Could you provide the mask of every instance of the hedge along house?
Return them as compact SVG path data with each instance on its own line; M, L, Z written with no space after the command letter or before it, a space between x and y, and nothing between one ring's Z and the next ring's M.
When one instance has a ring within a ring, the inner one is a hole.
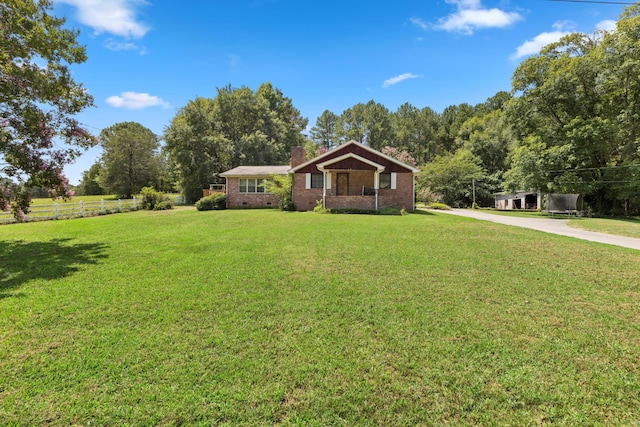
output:
M374 209L393 208L415 211L415 175L420 171L416 168L403 163L380 152L355 141L350 141L310 160L306 161L306 153L303 147L293 147L292 152L292 167L287 171L293 174L293 183L292 198L297 210L302 211L312 210L319 201L326 209L339 208Z
M262 185L265 180L269 180L273 174L278 175L286 175L291 166L286 165L282 166L240 166L219 174L226 179L227 208L261 208L278 207L279 200L276 196L265 191Z

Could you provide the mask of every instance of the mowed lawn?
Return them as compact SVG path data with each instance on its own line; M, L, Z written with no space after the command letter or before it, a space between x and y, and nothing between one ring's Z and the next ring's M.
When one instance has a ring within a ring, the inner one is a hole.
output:
M640 252L442 214L414 214L406 216L327 215L259 210L198 212L186 209L162 212L138 212L72 220L0 226L0 425L341 425L400 426L433 425L635 425L640 418Z
M576 228L586 229L585 230L636 238L640 238L640 219L638 218L617 219L605 218L578 218L569 221L569 225Z

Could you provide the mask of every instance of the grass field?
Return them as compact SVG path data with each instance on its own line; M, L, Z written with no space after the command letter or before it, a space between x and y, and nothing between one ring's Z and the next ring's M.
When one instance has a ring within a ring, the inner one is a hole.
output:
M113 195L99 195L79 196L75 196L68 200L45 198L35 198L31 200L31 206L37 207L38 206L58 204L62 205L67 204L77 204L79 201L92 203L95 202L100 202L101 200L108 201L114 201L118 200L118 196L111 194ZM181 195L176 193L169 193L165 195L175 201L177 197L181 197ZM135 197L139 198L142 196L138 195Z
M568 223L571 227L592 231L610 234L635 238L640 238L640 218L635 217L625 218L590 218L584 217L566 216ZM515 210L511 211L488 209L482 209L481 212L505 216L511 216L535 218L545 218L550 216L544 212L526 211ZM560 216L561 215L555 215L556 218Z
M636 238L640 238L640 219L636 218L618 219L596 218L577 218L569 221L569 225L576 228L586 229L585 230Z
M200 212L186 209L155 212L145 211L72 220L0 226L0 425L385 425L638 425L640 411L640 252L437 213L394 216L328 215L261 210Z
M35 198L31 200L31 206L37 206L57 204L75 204L80 201L87 202L98 202L101 200L109 201L118 199L118 197L114 195L91 195L89 196L75 196L68 200L59 199L43 198Z

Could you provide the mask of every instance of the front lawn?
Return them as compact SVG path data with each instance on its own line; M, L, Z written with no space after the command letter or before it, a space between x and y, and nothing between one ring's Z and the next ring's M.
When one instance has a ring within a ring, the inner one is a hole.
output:
M373 425L530 425L534 424L631 425L638 420L640 391L640 252L439 213L424 213L405 216L327 215L266 210L212 211L181 210L153 212L145 211L72 220L0 226L0 425Z
M578 218L569 221L569 225L573 227L598 232L635 238L640 238L640 219L636 218L615 218Z

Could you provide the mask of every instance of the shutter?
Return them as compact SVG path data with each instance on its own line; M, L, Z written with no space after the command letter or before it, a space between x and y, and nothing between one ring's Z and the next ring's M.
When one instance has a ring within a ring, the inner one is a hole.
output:
M393 173L392 171L391 176L391 189L395 190L396 189L397 177L397 173Z
M311 187L311 173L306 173L305 176L305 189L310 189Z
M328 172L326 174L326 187L327 189L331 189L331 174L332 173Z

